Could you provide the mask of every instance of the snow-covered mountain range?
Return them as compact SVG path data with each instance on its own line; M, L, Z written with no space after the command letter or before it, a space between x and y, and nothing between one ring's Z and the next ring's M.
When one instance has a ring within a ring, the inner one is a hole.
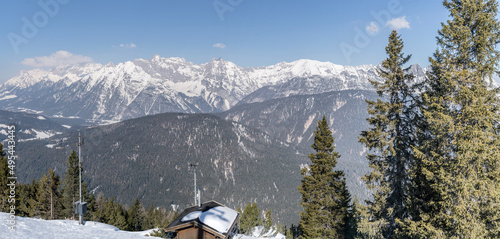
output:
M207 63L198 65L181 58L165 58L155 55L151 60L139 59L117 64L107 64L89 63L82 65L62 66L49 70L38 69L23 71L0 87L0 107L5 110L34 112L53 117L78 117L91 120L114 120L118 121L148 115L167 112L204 113L225 111L239 103L247 103L294 95L316 94L326 92L353 89L373 89L367 79L378 79L375 66L370 65L358 66L344 66L311 60L300 60L292 62L283 62L265 67L252 67L244 68L223 59L214 59ZM415 65L414 70L420 75L425 71Z

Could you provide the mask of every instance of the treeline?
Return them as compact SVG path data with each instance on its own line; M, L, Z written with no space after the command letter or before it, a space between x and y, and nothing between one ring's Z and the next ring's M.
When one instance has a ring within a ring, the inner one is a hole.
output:
M395 30L391 33L386 51L388 57L383 61L378 73L384 80L371 82L380 96L377 101L367 101L370 128L361 133L358 141L368 147L367 159L372 171L362 178L374 196L361 205L356 199L350 204L350 195L345 186L344 172L335 169L339 154L335 151L334 140L325 118L318 122L312 147L316 153L309 155L312 164L302 170L303 179L299 190L302 195L302 208L298 229L292 238L500 238L500 90L492 85L493 77L497 72L500 55L497 46L500 41L500 23L497 17L498 2L494 0L446 0L442 3L450 11L450 18L438 32L437 42L438 48L430 60L432 66L425 80L417 83L409 68L403 67L411 58L403 53L404 42Z
M74 202L79 201L80 196L79 171L79 162L77 154L73 150L67 159L67 169L62 180L51 167L39 180L34 180L29 184L17 183L15 191L15 216L36 217L50 220L55 219L65 219L74 220L78 218L74 211ZM177 217L177 213L161 208L157 208L152 205L146 209L137 198L134 203L130 208L126 208L119 203L115 201L114 197L108 198L101 193L96 196L95 194L89 194L86 184L82 181L82 199L87 202L87 212L84 217L84 220L106 223L117 227L121 230L134 231L140 231L155 228L165 228ZM0 211L9 213L11 205L8 200L9 192L8 181L7 179L9 170L2 144L0 144Z

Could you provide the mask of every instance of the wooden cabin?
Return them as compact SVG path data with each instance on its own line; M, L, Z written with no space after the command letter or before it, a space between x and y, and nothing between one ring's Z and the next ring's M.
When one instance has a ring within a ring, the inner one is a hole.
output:
M164 230L179 239L231 239L236 233L238 220L240 216L238 212L214 201L210 201L197 206L193 206L186 209Z

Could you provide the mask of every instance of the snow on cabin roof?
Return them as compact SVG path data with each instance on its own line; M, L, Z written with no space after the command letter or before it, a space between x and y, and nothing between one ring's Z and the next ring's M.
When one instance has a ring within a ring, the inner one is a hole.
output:
M238 213L231 209L223 206L220 206L209 209L208 211L202 213L199 217L200 222L222 233L228 233L235 220L237 219Z
M185 222L193 220L198 219L203 212L201 211L196 211L192 212L185 216L181 219L181 222Z
M213 229L213 230L218 232L222 235L227 234L237 219L239 214L235 211L217 202L213 201L209 201L199 206L193 206L185 209L166 229L166 231L175 231L181 228L187 227L193 223L199 223Z

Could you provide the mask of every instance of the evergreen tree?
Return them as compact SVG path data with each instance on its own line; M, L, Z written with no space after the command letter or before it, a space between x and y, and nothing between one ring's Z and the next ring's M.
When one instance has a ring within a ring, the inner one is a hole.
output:
M299 186L299 190L302 195L302 199L301 204L304 209L300 214L300 219L299 226L302 232L302 238L344 238L345 225L348 209L345 204L346 198L345 192L346 188L344 174L342 171L335 170L337 160L340 156L335 150L334 139L330 130L325 115L318 123L316 128L314 144L312 146L316 153L308 155L312 162L309 168L304 168L301 173L303 177L301 186Z
M113 225L117 227L122 230L130 230L134 231L133 227L132 229L129 220L129 213L125 210L123 208L119 203L115 203L117 204L114 207L114 212L113 212L115 220ZM141 228L141 229L138 230L142 230L142 228L143 227L138 227ZM142 225L142 220L141 223L140 225Z
M149 209L147 211L145 216L143 225L143 229L162 228L166 228L176 217L174 212L161 208L154 207L154 205L151 205Z
M285 225L282 225L284 224L280 222L279 224L278 222L278 225L276 229L277 233L280 233L284 235L286 234L287 230Z
M106 223L107 222L107 218L105 214L108 202L107 197L106 199L102 193L99 193L96 200L96 211L94 214L95 221L100 222Z
M241 214L241 216L239 226L239 232L242 234L248 234L252 233L253 229L261 224L261 220L260 216L261 212L256 203L248 203L247 205Z
M427 238L500 238L500 170L499 101L496 90L489 89L492 76L498 67L499 53L495 48L500 39L499 23L497 19L498 3L492 0L445 0L444 5L450 12L451 19L442 24L442 28L438 33L438 49L431 60L432 70L426 83L427 87L423 94L421 109L425 119L425 125L422 129L419 146L415 149L417 159L412 179L415 189L411 197L411 217L404 222L400 235L404 237Z
M287 233L287 238L298 238L302 235L302 231L301 233L299 226L294 226L296 225L292 224L289 230L290 234L288 235Z
M63 212L63 216L67 218L75 219L77 214L74 214L74 203L80 200L80 185L79 181L80 177L79 166L79 161L77 153L74 151L72 151L69 156L67 162L67 167L62 184L63 205L64 207ZM88 190L85 183L83 183L83 175L82 177L82 200L85 201L88 196ZM83 173L83 167L82 170Z
M19 200L15 201L19 203L16 205L16 215L19 216L27 217L31 217L35 216L35 212L37 188L37 183L34 179L31 184L20 184L18 187L18 199Z
M264 215L263 224L264 228L261 233L261 235L264 235L270 232L272 228L273 225L272 212L270 208Z
M152 203L151 205L147 211L146 212L143 225L144 229L151 229L156 227L160 227L161 226L156 226L158 221L161 220L158 209L157 211Z
M286 235L286 239L293 239L294 237L293 238L293 233L291 229L288 229L286 232L285 237Z
M348 239L352 239L355 238L357 230L356 206L355 203L357 203L357 199L355 196L355 200L351 205L351 197L346 187L343 193L344 194L343 199L344 197L343 207L348 208L347 216L345 217L344 228L344 238Z
M97 202L96 198L94 194L91 194L87 201L87 212L84 216L84 220L89 221L96 221L97 219L96 213L97 207Z
M174 212L169 210L167 211L166 209L162 209L162 220L161 225L165 228L173 222L179 215L179 213L178 212Z
M244 212L243 211L240 205L237 209L237 211L240 215Z
M409 61L410 57L403 54L403 42L395 30L389 35L389 43L386 49L388 58L382 62L382 69L377 72L383 78L383 82L371 81L381 99L374 101L367 100L368 106L368 112L371 116L367 119L372 128L362 132L359 140L372 152L367 154L369 165L373 170L363 178L366 182L369 189L374 191L374 199L368 202L369 211L373 216L370 220L383 227L378 229L382 231L385 238L392 237L397 227L396 219L403 220L408 217L407 211L408 190L410 186L410 182L408 170L413 164L413 152L411 147L415 145L416 127L415 123L417 111L415 95L410 85L414 76L406 73L408 69L403 69L403 65Z
M113 196L110 200L105 199L106 205L103 215L103 222L112 225L114 225L116 221L115 208L115 200Z
M129 209L128 214L128 223L131 231L139 231L143 230L144 214L144 212L139 200L136 198L133 206Z
M59 176L55 175L55 173L51 167L48 172L44 174L38 183L38 187L36 197L36 202L35 206L36 210L36 214L41 216L43 218L51 220L58 218L61 209L60 202L60 193L58 189L60 184Z
M368 206L363 205L359 204L356 199L352 207L356 209L355 214L356 225L357 229L355 234L355 238L370 239L383 239L384 237L380 228L382 228L382 224L381 220L375 221L371 218L373 217L369 212Z

